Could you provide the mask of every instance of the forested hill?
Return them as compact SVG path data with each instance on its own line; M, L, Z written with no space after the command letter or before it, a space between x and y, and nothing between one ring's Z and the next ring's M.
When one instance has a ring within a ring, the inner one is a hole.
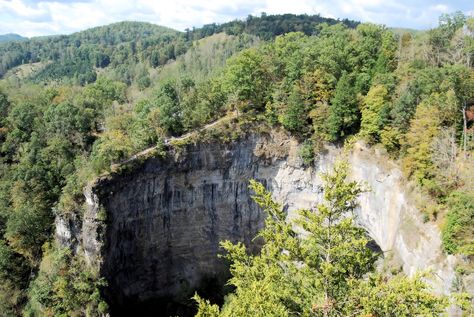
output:
M10 42L0 45L0 75L4 75L9 69L22 64L42 62L46 66L32 78L36 81L54 78L75 78L82 84L95 81L96 75L94 68L102 68L110 65L114 67L125 67L132 62L138 60L144 60L155 66L161 65L186 51L186 44L181 33L171 29L143 22L122 22L104 26L98 27L69 35L41 37L22 42Z
M0 43L4 42L15 41L27 40L28 39L17 34L9 33L10 34L6 34L0 35Z
M311 35L317 33L317 26L322 23L326 23L332 25L337 23L341 23L350 28L354 28L360 23L347 19L339 20L323 17L319 15L308 15L304 14L298 15L293 14L273 15L269 15L262 13L261 17L256 17L249 15L246 20L236 20L221 24L214 23L205 25L201 28L191 30L186 30L187 34L191 34L194 39L206 37L216 33L223 32L235 35L245 33L255 35L265 40L270 40L276 36L291 32L302 32L307 35Z
M309 35L317 31L317 25L323 23L334 24L341 21L316 15L268 15L262 14L261 18L250 16L244 21L237 20L222 24L211 24L182 33L168 28L148 23L138 22L121 22L94 28L68 35L40 37L21 42L11 42L0 44L0 77L4 76L7 71L18 65L41 62L40 69L29 77L34 81L65 80L83 85L94 82L97 77L97 70L109 66L116 69L117 79L129 85L133 80L143 77L142 74L128 74L131 66L139 62L150 67L157 67L164 64L182 54L190 47L193 41L218 33L224 32L231 35L251 34L266 40L285 33L299 31ZM358 22L343 20L344 24L350 27L356 26Z

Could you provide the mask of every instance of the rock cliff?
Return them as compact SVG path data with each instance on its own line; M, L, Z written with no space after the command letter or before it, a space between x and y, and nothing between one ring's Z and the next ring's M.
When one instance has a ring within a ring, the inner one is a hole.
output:
M98 268L109 284L106 295L112 307L112 315L124 313L126 308L146 307L157 303L166 309L167 313L185 314L189 312L186 304L177 306L172 303L185 303L195 288L207 293L211 287L216 294L227 277L226 263L218 257L220 240L242 241L256 251L259 242L252 239L263 224L264 216L253 202L247 186L249 179L256 179L266 184L277 200L283 203L290 219L296 209L314 206L322 197L320 173L331 168L341 151L333 147L321 154L312 167L304 167L298 156L298 142L284 134L275 132L270 135L251 136L228 144L209 142L185 146L180 152L171 151L166 159L150 158L126 172L101 178L85 190L88 207L81 224L77 220L58 217L56 224L56 234L59 242L84 253L90 264ZM423 222L421 215L410 201L410 193L397 166L391 163L382 154L357 143L348 155L353 179L366 182L371 191L361 195L356 218L392 262L398 263L408 275L418 270L432 269L436 275L430 280L436 291L448 293L455 277L454 270L456 258L443 255L439 231L435 224Z

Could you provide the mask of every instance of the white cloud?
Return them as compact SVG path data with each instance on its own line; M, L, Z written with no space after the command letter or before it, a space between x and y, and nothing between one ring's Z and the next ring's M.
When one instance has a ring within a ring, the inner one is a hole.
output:
M292 13L320 14L324 16L338 18L346 18L403 27L428 28L436 25L439 14L456 10L461 10L467 12L473 8L469 1L465 0L450 1L449 5L431 0L419 1L415 4L410 0L251 0L238 0L234 1L212 0L203 1L189 0L86 0L79 1L69 0L0 0L0 34L12 32L28 36L69 33L96 26L124 20L146 21L182 30L196 26L214 22L222 23L237 18L245 18L248 14L259 15L262 11L269 14Z

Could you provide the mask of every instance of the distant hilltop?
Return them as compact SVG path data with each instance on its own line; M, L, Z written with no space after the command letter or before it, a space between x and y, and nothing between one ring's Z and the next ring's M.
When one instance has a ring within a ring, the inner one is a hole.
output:
M27 40L28 38L22 36L17 34L11 33L7 34L0 35L0 44L1 42L16 41Z

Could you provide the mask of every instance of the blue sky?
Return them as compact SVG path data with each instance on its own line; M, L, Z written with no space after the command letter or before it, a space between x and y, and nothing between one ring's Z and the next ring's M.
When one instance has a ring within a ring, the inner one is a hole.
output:
M174 28L180 30L214 22L224 22L239 18L245 18L248 14L259 15L262 11L268 14L293 13L321 14L328 17L353 19L365 22L381 23L388 26L426 29L437 26L438 16L460 10L469 15L474 15L474 0L371 0L238 0L234 1L216 0L201 1L197 0L44 0L37 1L29 0L0 0L0 34L9 33L17 33L28 37L41 35L66 34L96 26L124 20L145 21Z

